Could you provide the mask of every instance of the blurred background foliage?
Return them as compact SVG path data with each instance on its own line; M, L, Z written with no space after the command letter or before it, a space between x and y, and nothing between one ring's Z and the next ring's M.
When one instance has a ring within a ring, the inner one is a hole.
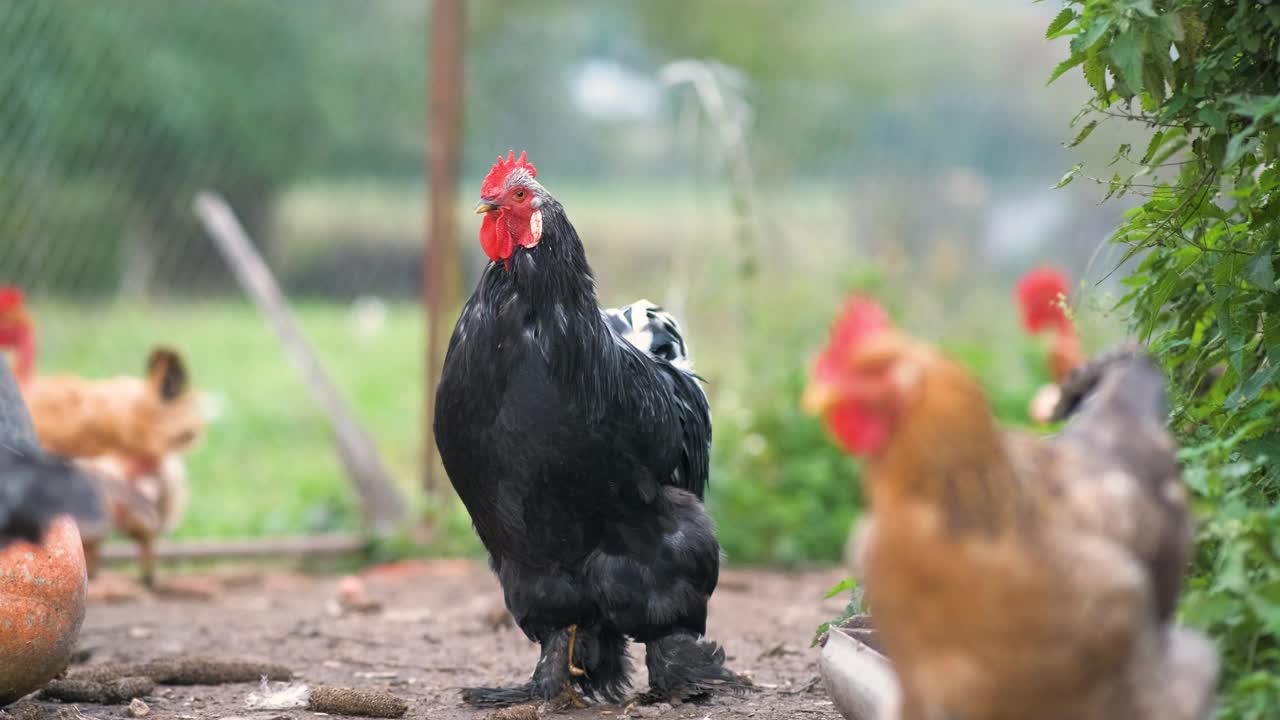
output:
M1020 333L1010 298L1013 279L1032 264L1055 262L1081 280L1082 321L1093 348L1117 334L1117 324L1100 311L1119 296L1113 280L1094 287L1124 253L1103 244L1126 204L1096 205L1105 188L1050 189L1076 155L1062 148L1068 118L1090 92L1079 77L1043 84L1059 58L1042 31L1058 8L1016 0L811 0L793 3L740 0L512 4L468 1L464 183L458 213L466 290L482 265L468 207L496 153L525 149L586 240L605 304L649 297L679 314L710 395L716 426L711 502L730 561L795 565L838 561L858 506L857 469L795 405L807 365L845 291L872 286L905 325L940 342L978 372L1003 419L1021 423L1031 391L1046 378L1043 348ZM359 516L332 450L327 425L252 306L245 301L189 212L193 192L207 186L227 194L293 299L303 326L407 490L416 490L421 462L422 324L418 301L423 265L427 4L416 0L214 0L199 3L42 1L0 3L0 282L19 284L33 296L44 371L96 376L138 372L149 345L166 341L185 351L215 421L189 463L195 503L177 534L188 537L260 536L354 528ZM725 99L723 114L709 117L686 81L691 67L706 72ZM439 511L458 547L476 548L457 503ZM1122 143L1143 130L1118 127L1097 136ZM726 151L725 132L740 131L744 144Z

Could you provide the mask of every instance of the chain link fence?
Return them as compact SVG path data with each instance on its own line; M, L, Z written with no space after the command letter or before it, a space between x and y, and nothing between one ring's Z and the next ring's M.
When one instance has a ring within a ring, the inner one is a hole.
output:
M331 444L329 426L255 307L248 302L192 212L193 196L207 188L227 197L293 302L304 330L358 415L373 431L406 491L417 477L421 395L421 325L416 303L421 285L421 147L426 3L264 2L231 0L176 4L160 0L114 3L17 0L0 4L0 284L22 288L37 327L39 372L94 378L140 373L151 346L170 345L185 355L210 422L203 443L187 457L193 502L177 532L181 536L258 536L355 529L361 517ZM343 179L307 184L315 176Z

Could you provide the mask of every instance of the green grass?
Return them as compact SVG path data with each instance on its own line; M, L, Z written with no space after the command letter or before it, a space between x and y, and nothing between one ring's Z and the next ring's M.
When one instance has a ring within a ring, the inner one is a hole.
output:
M36 300L33 310L40 323L41 371L48 374L64 372L90 377L140 373L149 348L160 343L176 346L188 360L194 383L221 412L209 425L203 443L187 457L193 500L178 537L247 537L358 528L360 514L333 447L327 421L255 308L242 303L70 305ZM357 333L347 305L304 304L294 307L300 324L361 422L369 429L392 472L409 497L416 499L423 394L422 319L416 306L390 306L384 328L367 338Z
M244 302L73 304L35 299L33 310L40 322L42 371L93 377L139 373L148 350L159 342L177 347L188 360L194 381L218 411L201 445L188 457L192 502L177 537L257 537L360 528L359 508L335 454L327 421L256 310ZM816 422L795 408L812 351L822 342L841 293L825 282L775 282L767 301L755 300L750 307L772 311L745 321L737 293L710 291L692 305L690 337L700 371L706 376L716 426L711 501L726 549L735 561L796 565L838 561L848 523L859 507L856 466L833 449ZM423 400L423 320L416 305L390 304L384 325L377 332L360 334L349 305L305 303L294 306L300 325L360 421L367 427L416 514L424 511L418 486ZM1045 376L1043 349L1021 335L1010 303L996 290L975 291L962 302L902 296L887 285L879 291L904 327L936 341L974 371L988 390L997 414L1009 422L1024 419L1027 399ZM464 511L455 500L443 509L436 551L465 554L478 548ZM1112 335L1106 325L1086 325L1087 344L1101 347ZM398 541L382 549L393 555L417 551Z

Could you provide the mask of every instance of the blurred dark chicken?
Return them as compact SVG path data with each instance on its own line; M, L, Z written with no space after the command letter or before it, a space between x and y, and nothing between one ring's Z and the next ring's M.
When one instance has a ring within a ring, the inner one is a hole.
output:
M69 514L82 521L101 523L103 514L98 498L87 478L68 461L46 454L36 448L37 440L8 364L0 360L0 548L16 540L40 542L51 521L58 515Z
M1065 388L1060 414L1070 420L1061 434L1048 439L1000 430L977 383L966 371L929 346L892 330L883 311L869 300L853 299L833 329L831 342L819 357L805 401L847 450L867 458L866 490L871 512L860 534L860 571L879 639L900 677L904 720L956 718L967 720L1190 720L1207 714L1216 677L1216 655L1202 635L1173 627L1173 615L1189 550L1191 529L1174 443L1166 430L1165 379L1143 352L1132 347L1100 357Z
M492 260L461 313L449 346L436 399L435 435L443 463L488 552L515 622L542 650L530 681L514 688L468 688L463 698L476 705L505 705L554 698L581 705L581 695L617 702L629 687L628 638L645 644L650 686L641 701L693 698L720 688L739 688L742 681L724 667L724 651L704 638L707 604L718 580L720 550L702 501L707 482L711 428L707 400L695 377L668 358L636 347L611 326L615 318L598 307L593 277L582 244L561 205L536 180L535 167L513 153L493 166L481 189L481 246Z
M32 450L16 450L0 440L0 548L15 540L24 540L35 543L40 542L51 521L59 515L70 514L83 520L96 521L102 517L102 510L96 493L84 475L70 462Z

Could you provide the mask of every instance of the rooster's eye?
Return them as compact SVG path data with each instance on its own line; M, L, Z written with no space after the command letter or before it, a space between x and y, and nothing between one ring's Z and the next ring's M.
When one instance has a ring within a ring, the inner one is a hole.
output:
M525 196L525 191L523 190L517 190L515 194L515 197L519 200L523 200Z

